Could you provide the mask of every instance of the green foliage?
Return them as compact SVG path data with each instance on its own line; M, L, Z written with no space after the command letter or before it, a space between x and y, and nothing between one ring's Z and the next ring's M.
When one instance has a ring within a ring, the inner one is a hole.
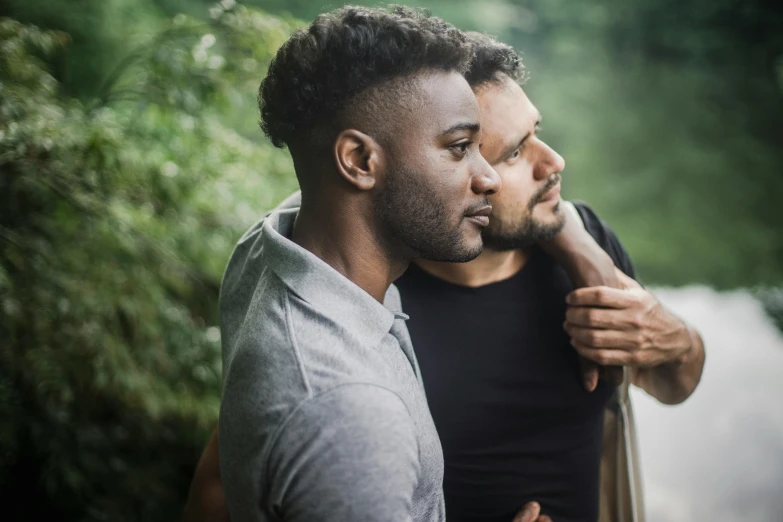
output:
M510 29L507 34L525 53L532 77L527 90L544 115L545 137L566 157L565 186L568 197L588 200L621 236L645 282L676 285L698 282L726 288L783 282L783 207L776 202L783 196L783 148L779 147L783 136L783 7L760 1L676 2L602 0L584 3L535 0L516 7L536 22L525 27Z
M255 90L271 55L294 27L293 22L225 2L212 10L208 23L180 15L108 77L98 99L88 104L64 96L48 70L69 37L6 19L0 20L0 340L0 448L0 487L7 491L37 491L38 505L24 505L24 513L56 514L60 520L163 520L178 516L191 474L205 438L216 422L221 373L216 304L223 267L237 238L254 218L293 190L296 184L286 154L255 137L228 125L255 112Z

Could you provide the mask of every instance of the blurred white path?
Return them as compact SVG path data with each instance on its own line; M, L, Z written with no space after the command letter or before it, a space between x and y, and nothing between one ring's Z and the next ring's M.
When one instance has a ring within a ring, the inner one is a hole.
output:
M747 292L720 293L705 287L686 287L679 289L653 289L662 301L700 330L707 346L706 366L700 386L689 400L678 406L662 406L641 391L634 389L633 398L639 432L648 518L648 522L783 522L783 336L765 314L761 305Z

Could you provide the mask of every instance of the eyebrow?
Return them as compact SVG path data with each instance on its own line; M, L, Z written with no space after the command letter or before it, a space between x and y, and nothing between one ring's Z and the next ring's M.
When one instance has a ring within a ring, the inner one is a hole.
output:
M449 128L440 134L441 137L446 136L461 131L467 130L473 133L477 133L480 129L480 123L458 123Z

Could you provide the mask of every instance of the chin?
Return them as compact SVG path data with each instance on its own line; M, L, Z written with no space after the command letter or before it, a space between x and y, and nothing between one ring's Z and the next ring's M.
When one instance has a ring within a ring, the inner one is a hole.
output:
M479 229L471 224L470 230L463 232L458 248L455 249L452 256L452 262L465 262L473 260L481 254L484 248L484 241L481 233L483 229Z
M461 256L454 262L468 262L473 260L480 256L484 249L483 240L479 239L479 241L472 245L464 251L463 251Z
M462 261L459 262L469 261L479 256L484 248L484 242L480 231L472 231L468 234L464 235L459 250L461 251L454 257L459 257Z
M552 208L544 208L541 206L536 207L531 217L541 224L547 226L552 226L556 225L564 220L564 216L559 200Z

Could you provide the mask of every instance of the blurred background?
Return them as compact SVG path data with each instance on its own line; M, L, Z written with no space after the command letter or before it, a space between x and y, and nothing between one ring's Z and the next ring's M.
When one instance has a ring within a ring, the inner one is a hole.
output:
M222 271L235 242L255 219L297 188L288 154L270 146L257 126L256 90L270 58L294 28L338 4L307 0L222 0L4 0L0 5L0 459L0 501L13 520L49 516L64 521L160 521L178 519L200 451L217 418L221 368L216 306ZM783 6L761 0L486 0L412 1L463 28L486 31L522 50L531 78L525 89L543 114L543 137L566 158L565 196L588 201L615 230L631 254L643 283L653 286L665 302L703 331L709 353L702 385L685 405L665 408L635 393L650 521L783 521L783 211Z

